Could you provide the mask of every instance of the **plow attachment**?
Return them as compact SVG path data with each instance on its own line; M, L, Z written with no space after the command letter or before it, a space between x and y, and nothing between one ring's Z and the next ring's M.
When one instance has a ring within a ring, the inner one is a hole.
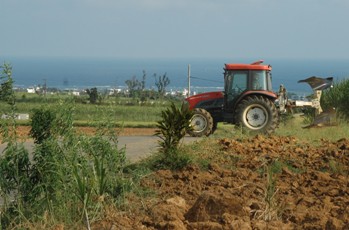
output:
M334 108L333 108L329 110L321 113L317 115L315 115L315 117L313 121L310 125L305 126L302 128L312 128L317 127L332 126L336 125L336 112Z
M285 113L286 112L292 112L292 108L310 107L315 109L315 117L313 121L310 125L303 127L304 128L318 127L329 126L335 125L336 116L336 112L334 108L331 109L324 112L320 104L321 95L323 90L333 87L333 77L326 78L322 78L313 76L306 79L298 81L299 84L303 82L308 83L313 90L314 93L311 101L304 101L292 100L287 98L287 93L285 88L282 84L279 89L278 104L281 112Z

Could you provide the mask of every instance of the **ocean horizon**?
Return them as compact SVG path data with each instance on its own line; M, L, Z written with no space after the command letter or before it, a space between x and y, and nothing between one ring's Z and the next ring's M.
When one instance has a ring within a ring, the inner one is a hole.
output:
M46 84L47 88L70 89L83 89L95 87L100 88L122 88L126 87L125 81L135 77L139 80L142 80L144 70L146 74L146 88L150 89L155 87L155 80L154 75L159 76L165 74L171 81L167 89L180 90L188 87L188 65L190 65L191 79L191 91L195 90L200 92L211 91L218 91L223 90L224 83L223 78L223 69L225 63L251 63L257 60L250 59L204 58L121 58L62 58L14 57L0 57L1 65L5 62L11 64L13 71L12 75L15 87L26 88ZM278 59L273 58L264 60L264 64L268 64L272 65L273 89L276 92L282 83L289 92L300 94L312 93L311 88L306 83L297 83L298 81L312 76L325 77L334 77L335 81L349 78L349 60L339 59Z

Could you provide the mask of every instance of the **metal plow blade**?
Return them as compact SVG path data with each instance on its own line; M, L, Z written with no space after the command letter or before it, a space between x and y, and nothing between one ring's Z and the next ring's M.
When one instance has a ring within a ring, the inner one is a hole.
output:
M311 88L315 91L316 90L321 90L321 91L325 89L329 88L333 86L333 77L324 78L313 76L303 80L299 80L298 83L300 83L304 82L309 84Z
M308 125L302 128L317 128L322 127L333 126L337 125L336 120L336 112L334 108L332 108L315 116L314 120L313 120L312 124Z

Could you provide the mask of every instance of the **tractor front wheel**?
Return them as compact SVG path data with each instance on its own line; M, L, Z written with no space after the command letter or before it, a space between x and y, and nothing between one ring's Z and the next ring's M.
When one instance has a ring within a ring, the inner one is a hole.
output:
M237 124L248 130L256 133L260 133L269 134L273 133L277 126L279 121L277 109L272 101L262 96L249 96L241 101L238 106L236 111L236 115L235 119Z
M198 108L197 108L193 110L193 115L190 121L190 123L191 129L187 131L189 135L195 137L208 136L212 133L213 127L213 119L209 112L204 109Z

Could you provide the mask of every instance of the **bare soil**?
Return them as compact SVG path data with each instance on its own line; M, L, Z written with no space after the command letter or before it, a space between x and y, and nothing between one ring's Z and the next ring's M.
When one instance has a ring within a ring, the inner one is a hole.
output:
M203 170L196 166L191 166L179 171L161 170L149 175L142 180L142 186L156 193L154 196L144 197L133 195L128 196L128 211L120 212L107 215L104 220L94 224L93 229L349 229L349 182L348 178L349 156L349 139L343 139L333 142L322 140L318 146L305 143L292 137L281 137L275 136L269 137L257 136L247 140L225 139L217 140L222 157L218 158L210 163L207 170Z

